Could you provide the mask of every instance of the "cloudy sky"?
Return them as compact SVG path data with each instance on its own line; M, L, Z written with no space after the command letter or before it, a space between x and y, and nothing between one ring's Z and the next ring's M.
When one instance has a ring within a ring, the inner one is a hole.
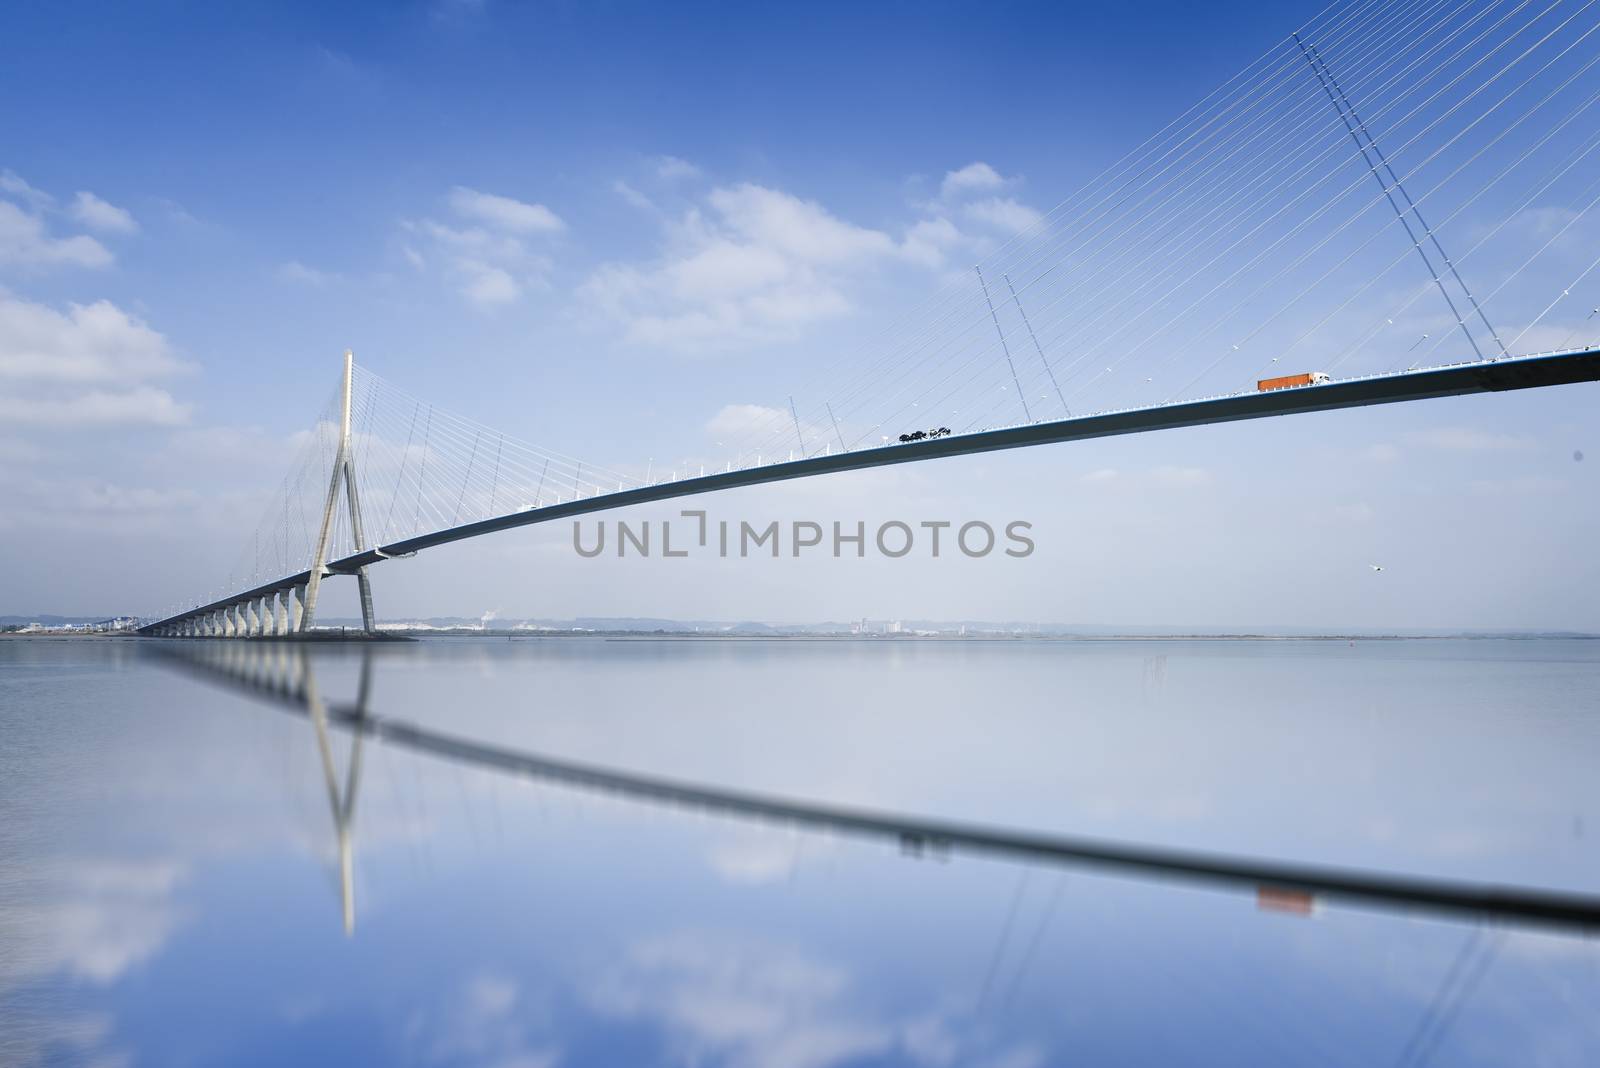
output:
M383 5L50 5L12 14L0 55L0 139L0 613L152 613L207 594L246 544L333 386L341 351L414 394L521 439L623 470L705 458L877 338L907 310L1035 224L1056 204L1317 14L1314 4L1175 6L1165 12L945 5L767 11L421 2ZM1029 520L1039 549L1029 559L582 560L565 523L472 541L374 571L380 614L631 615L754 619L965 618L1132 624L1599 628L1597 387L1579 386L1031 450L728 494L689 504L734 521ZM1549 347L1578 330L1600 296L1591 279L1521 347ZM1527 200L1526 236L1565 235L1573 199ZM1537 280L1512 334L1578 273L1563 262ZM1385 343L1397 357L1436 320L1405 321ZM353 611L350 592L332 583L327 612ZM1452 236L1469 246L1481 230L1465 216ZM659 523L677 506L627 516ZM1371 249L1408 254L1379 234Z

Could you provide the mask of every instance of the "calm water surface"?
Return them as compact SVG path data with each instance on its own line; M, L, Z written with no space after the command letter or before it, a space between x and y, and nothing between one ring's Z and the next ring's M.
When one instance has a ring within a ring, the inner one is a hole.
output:
M0 640L0 1065L430 1065L1029 1066L1064 1064L1600 1065L1600 941L1591 935L1340 900L1260 897L1257 889L978 854L651 799L627 788L592 789L539 775L537 761L573 762L692 785L995 827L1428 877L1600 893L1600 642L783 642L446 639L363 651L210 641Z

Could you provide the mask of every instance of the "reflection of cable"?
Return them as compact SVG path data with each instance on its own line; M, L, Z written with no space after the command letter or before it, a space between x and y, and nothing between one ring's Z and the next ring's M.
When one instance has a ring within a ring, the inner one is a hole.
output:
M977 1011L981 1013L986 1004L993 981L1009 941L1021 900L1026 890L1031 870L1025 868L1022 872L1012 898L992 957L981 988Z
M1006 993L1002 1007L1008 1008L1015 997L1023 979L1050 923L1064 895L1067 883L1067 877L1065 872L1058 877L1055 889L1042 913L1033 935L1023 953Z
M1464 1004L1478 985L1497 952L1504 934L1498 931L1486 942L1483 937L1484 928L1478 927L1464 945L1446 973L1437 993L1420 1020L1417 1028L1396 1062L1397 1066L1415 1065L1419 1068L1425 1065Z

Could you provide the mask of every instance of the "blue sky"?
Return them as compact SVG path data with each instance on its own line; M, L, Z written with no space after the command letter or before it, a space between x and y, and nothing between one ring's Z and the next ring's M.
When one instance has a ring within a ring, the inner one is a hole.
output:
M715 441L739 405L774 407L1098 173L1317 13L1312 4L1141 7L907 5L764 8L488 4L35 6L10 14L0 53L0 137L0 360L14 358L2 387L0 612L157 611L225 573L327 396L344 347L387 381L516 436L615 467L715 455ZM1594 386L1042 450L715 499L730 518L1026 518L1037 526L1041 550L1025 568L929 561L656 567L576 559L565 526L474 542L378 574L380 613L816 618L923 616L1133 623L1600 627L1587 544L1600 530L1593 474ZM1582 267L1576 258L1525 276L1524 323ZM1508 194L1444 229L1458 250L1517 201ZM1582 325L1587 308L1561 308L1542 325L1550 346ZM1557 186L1529 211L1570 209L1580 189ZM1371 347L1401 356L1427 323ZM1375 589L1366 563L1381 556L1391 583Z

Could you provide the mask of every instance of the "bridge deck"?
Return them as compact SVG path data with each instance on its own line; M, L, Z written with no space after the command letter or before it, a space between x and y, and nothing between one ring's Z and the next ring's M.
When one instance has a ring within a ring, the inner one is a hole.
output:
M1600 381L1600 348L1587 348L1377 375L1265 392L1253 392L1102 413L1055 421L1029 423L906 444L898 444L757 466L572 500L464 524L380 546L330 562L327 571L345 575L384 559L504 530L635 505L748 486L941 458L1160 430L1400 402ZM307 583L310 572L302 571L149 624L144 631Z

